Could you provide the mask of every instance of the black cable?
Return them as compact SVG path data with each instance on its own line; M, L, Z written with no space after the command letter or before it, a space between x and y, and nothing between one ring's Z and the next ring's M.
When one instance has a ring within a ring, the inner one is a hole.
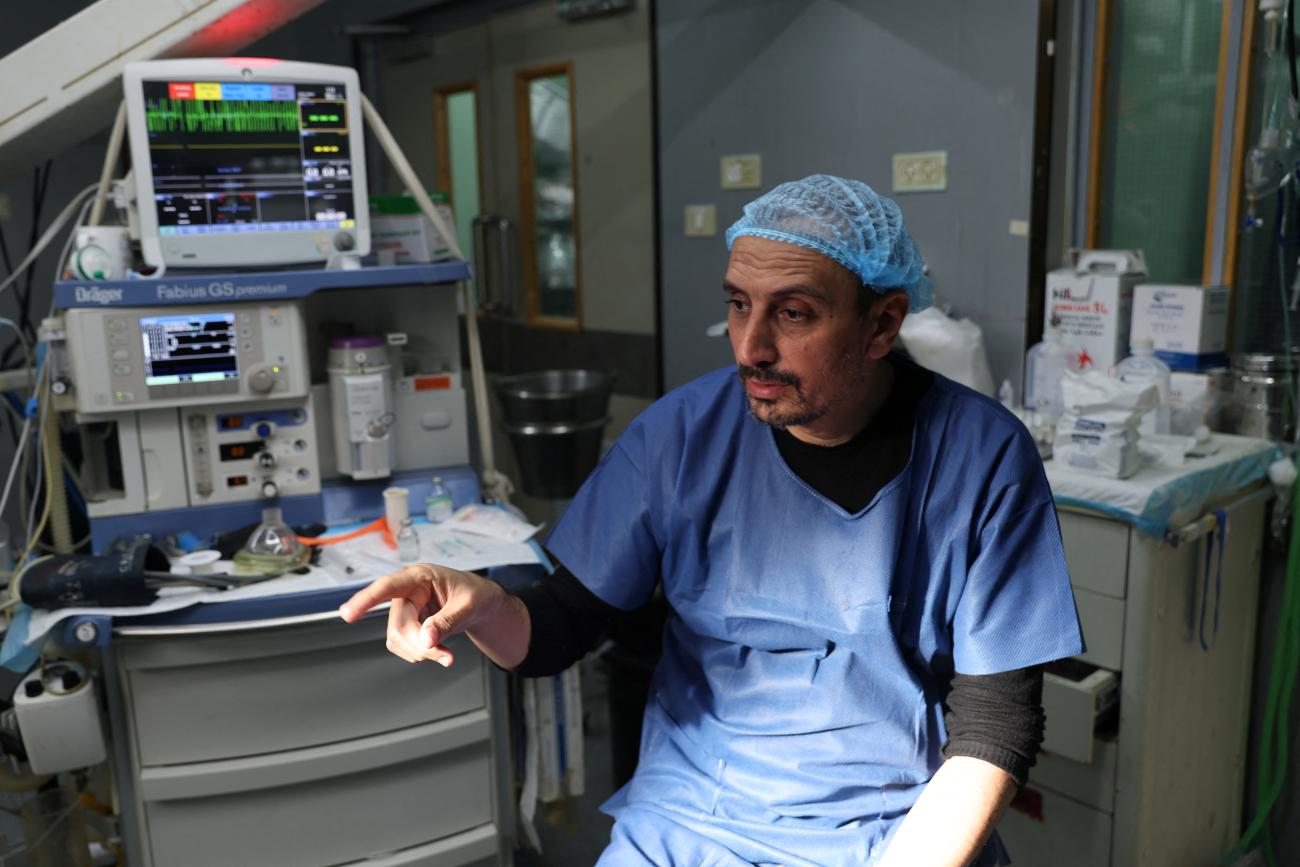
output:
M40 238L40 220L47 195L52 168L52 159L48 159L43 165L33 169L32 216L29 237L28 250L33 249ZM18 282L15 286L17 309L15 320L17 325L30 342L35 342L37 338L36 330L31 319L31 306L36 268L35 263L28 269L25 280ZM13 366L14 355L20 344L16 341L0 353L0 367L7 369Z
M2 223L0 223L0 261L4 263L6 276L10 275L13 271L13 267L4 232Z
M35 194L31 242L29 249L34 248L40 236L40 221L46 200L49 183L52 172L52 159L47 159L40 174L39 187ZM26 289L24 297L24 309L22 313L22 319L19 324L27 329L29 339L35 340L35 329L31 322L31 306L36 270L34 262L33 267L27 272Z

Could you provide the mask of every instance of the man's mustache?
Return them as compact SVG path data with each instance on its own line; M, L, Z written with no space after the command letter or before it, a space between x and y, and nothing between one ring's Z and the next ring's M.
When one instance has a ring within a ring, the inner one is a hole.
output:
M776 383L794 386L798 388L800 381L796 375L789 372L764 368L758 368L746 365L738 365L738 372L742 381L752 379L758 382Z

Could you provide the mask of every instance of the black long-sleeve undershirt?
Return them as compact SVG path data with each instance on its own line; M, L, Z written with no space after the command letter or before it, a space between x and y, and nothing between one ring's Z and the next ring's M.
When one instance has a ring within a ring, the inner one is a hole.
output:
M777 447L791 469L813 488L852 514L866 507L883 486L901 473L909 460L917 408L933 377L928 371L902 359L893 359L896 374L890 395L865 430L849 442L833 447L810 446L784 431L776 431ZM1038 666L988 675L953 674L945 715L949 738L942 750L944 757L965 756L984 760L1004 770L1023 786L1042 741L1044 717L1041 705L1042 669ZM561 564L555 573L517 592L529 611L532 627L529 653L516 671L523 676L541 676L559 673L589 652L626 613L598 598Z

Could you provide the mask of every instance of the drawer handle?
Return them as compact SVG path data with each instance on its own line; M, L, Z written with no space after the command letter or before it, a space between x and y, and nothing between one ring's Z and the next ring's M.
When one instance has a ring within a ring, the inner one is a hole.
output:
M113 628L114 634L121 636L154 637L196 635L272 629L341 619L335 608L324 611L301 615L245 621L165 626L122 626ZM386 612L392 602L383 602L368 611L363 619L377 616Z

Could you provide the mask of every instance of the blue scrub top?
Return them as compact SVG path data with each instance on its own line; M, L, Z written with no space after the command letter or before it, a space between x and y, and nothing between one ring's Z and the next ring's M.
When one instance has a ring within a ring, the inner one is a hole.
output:
M733 366L692 381L658 401L631 424L582 487L546 543L555 556L600 599L626 610L646 603L660 582L672 609L646 709L639 764L634 777L604 808L617 818L613 847L672 853L671 863L865 864L875 860L938 767L946 735L941 704L953 672L975 675L1002 672L1079 654L1083 647L1051 494L1035 447L1024 426L997 403L938 375L919 405L909 464L862 511L851 515L798 478L781 459L771 429L752 418Z

